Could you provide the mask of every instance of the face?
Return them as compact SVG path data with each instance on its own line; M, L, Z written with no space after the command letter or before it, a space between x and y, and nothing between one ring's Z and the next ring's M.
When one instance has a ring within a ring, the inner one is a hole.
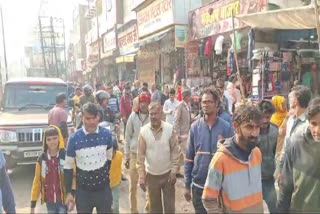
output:
M202 110L205 115L209 115L216 114L218 110L218 102L214 100L212 95L210 94L203 94L201 101L202 109Z
M162 111L160 107L154 107L151 109L149 109L149 113L150 121L152 126L160 126L161 122L162 115Z
M84 111L82 118L84 126L85 126L86 131L90 133L94 133L96 130L98 126L100 118L99 114L98 113L95 117L94 115Z
M151 89L153 92L156 88L157 87L153 84L151 87Z
M169 99L172 101L174 101L175 98L175 94L169 94Z
M190 103L191 101L191 96L187 96L183 99L186 103Z
M130 89L126 88L125 91L126 96L129 96L130 94Z
M258 139L260 131L260 124L256 122L252 121L238 125L240 124L234 123L234 125L235 131L238 136L239 145L243 148L245 148L250 151L251 150L256 147L258 143Z
M105 99L103 100L101 105L104 107L107 107L109 102L108 99Z
M318 114L312 117L309 121L309 127L313 138L316 142L320 143L320 113L318 113Z
M290 92L292 93L289 93L288 98L289 96L289 103L290 109L295 109L297 104L297 100L294 94L294 92Z
M113 94L113 88L112 87L107 90L109 94Z
M272 114L268 113L263 113L262 121L261 126L261 128L265 129L269 127L271 116L272 118Z
M140 112L144 114L148 113L148 103L146 102L140 102L139 104Z
M76 92L76 95L79 96L81 95L81 90L79 88Z
M46 138L46 142L47 146L50 151L54 151L58 150L59 141L58 136L59 135L55 135L53 136L47 136Z

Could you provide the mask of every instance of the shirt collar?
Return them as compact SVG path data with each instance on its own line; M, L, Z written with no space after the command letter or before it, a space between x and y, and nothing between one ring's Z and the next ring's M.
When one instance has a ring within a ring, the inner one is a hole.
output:
M151 122L150 125L150 129L153 131L157 132L157 133L161 131L163 128L163 122L161 122L161 125L159 129L157 129L157 130L152 127Z
M82 126L82 129L85 135L88 135L89 133L88 131L87 133L87 129L86 131L85 126ZM98 126L95 132L97 135L99 132L99 126Z
M303 122L307 119L306 116L306 114L304 113L302 114L298 117L295 116L292 118L297 119Z

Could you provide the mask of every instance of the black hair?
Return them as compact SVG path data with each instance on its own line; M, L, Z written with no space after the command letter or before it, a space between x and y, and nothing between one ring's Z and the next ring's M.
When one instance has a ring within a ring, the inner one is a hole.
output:
M56 99L56 104L60 104L61 103L67 99L66 94L62 93L58 93L60 94L57 94Z
M305 108L307 108L311 99L311 92L310 88L307 87L302 85L298 85L292 88L292 90L293 94L297 99L299 103L300 107Z
M86 112L96 117L99 113L100 112L100 108L97 104L91 103L87 103L83 105L82 110L82 114L83 116L84 112Z
M256 106L249 104L243 104L239 106L238 106L235 111L233 115L233 121L240 125L240 124L247 123L251 121L253 121L259 124L262 118L262 114L260 110Z
M217 102L218 105L220 105L220 98L219 94L220 95L218 91L217 90L217 89L210 87L206 88L202 91L202 93L201 97L205 94L210 94L213 98L215 102Z
M52 126L49 127L44 131L45 137L58 136L58 130L54 127L50 127Z
M271 102L267 100L263 100L259 102L258 106L259 110L263 113L273 114L275 112L275 108Z
M77 86L76 91L80 90L81 91L82 90L79 86L78 88Z
M174 88L171 88L169 92L169 94L175 94L176 92Z
M148 83L147 82L143 82L143 84L142 85L147 88L148 88Z
M307 117L309 121L310 119L318 114L320 114L320 97L317 97L312 100L311 101L307 109Z

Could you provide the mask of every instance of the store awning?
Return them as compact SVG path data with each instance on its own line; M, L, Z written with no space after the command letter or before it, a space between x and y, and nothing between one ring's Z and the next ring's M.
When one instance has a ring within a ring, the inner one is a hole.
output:
M168 29L167 29L158 33L152 35L139 41L138 45L139 47L144 46L148 44L149 44L160 41L161 39L165 37L168 33L169 32L174 29L173 27Z
M130 54L132 55L121 56L117 57L116 60L116 64L124 63L133 62L134 62L134 58L136 54Z
M271 11L261 12L245 15L239 15L235 17L239 19L246 24L254 28L258 28L281 29L311 29L316 28L316 24L315 11L314 6L307 6L291 8L275 10Z

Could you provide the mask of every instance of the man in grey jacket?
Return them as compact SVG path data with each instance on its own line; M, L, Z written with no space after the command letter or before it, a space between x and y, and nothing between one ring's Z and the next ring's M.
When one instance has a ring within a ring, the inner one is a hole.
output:
M130 205L131 213L138 213L137 198L138 173L136 166L137 160L137 150L139 133L141 128L146 124L150 122L148 111L148 107L151 101L151 98L149 94L143 91L138 97L139 103L139 108L137 112L132 112L128 119L127 124L125 138L125 146L124 150L125 156L126 161L125 162L126 168L129 169L129 177L130 175L129 184L129 191Z
M270 122L271 117L275 110L275 109L271 102L266 100L262 100L258 105L259 110L263 113L262 116L262 121L260 131L258 146L262 154L261 177L262 175L262 188L263 198L267 204L270 213L276 213L276 205L277 197L274 184L275 182L274 178L275 166L275 156L277 144L278 132L278 127Z

